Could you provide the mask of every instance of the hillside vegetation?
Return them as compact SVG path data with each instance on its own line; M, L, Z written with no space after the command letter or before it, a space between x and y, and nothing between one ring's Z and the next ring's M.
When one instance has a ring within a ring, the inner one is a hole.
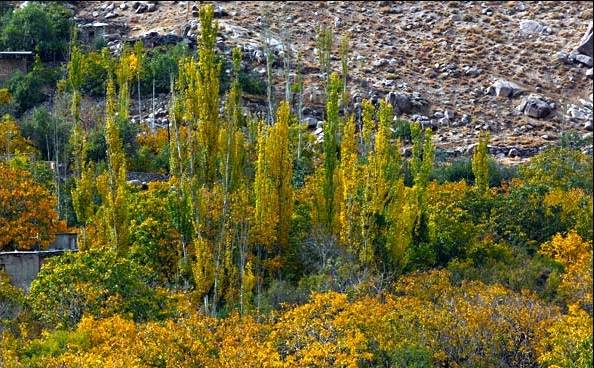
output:
M323 119L313 131L302 119L300 97L306 87L303 77L287 84L286 100L278 101L271 95L270 86L246 70L241 48L234 48L228 57L217 50L219 28L213 5L199 8L200 29L196 52L183 45L148 48L140 41L124 45L119 53L81 43L75 30L45 45L41 40L31 71L13 76L0 88L0 108L6 114L0 122L0 251L47 249L56 231L77 231L79 251L47 259L27 294L12 285L7 275L0 271L0 367L577 367L592 367L593 267L593 163L578 135L568 135L520 165L509 167L491 157L489 131L479 133L469 156L450 160L442 155L431 127L396 113L389 98L376 101L361 99L359 112L350 97L347 56L351 48L348 38L342 36L339 55L334 54L332 30L317 30L318 59L323 73ZM71 13L55 4L31 4L19 10L4 10L0 42L6 42L21 16L41 10L57 24L69 24ZM143 117L153 86L167 96L167 113ZM244 107L255 90L267 95L264 114L256 114ZM158 181L134 179L145 171ZM339 70L328 62L333 58L343 61Z

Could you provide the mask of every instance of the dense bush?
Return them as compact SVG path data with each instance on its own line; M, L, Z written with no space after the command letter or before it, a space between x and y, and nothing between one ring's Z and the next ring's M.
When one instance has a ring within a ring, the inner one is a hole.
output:
M432 179L440 183L451 182L455 182L463 180L469 185L473 185L475 180L472 170L471 158L462 157L436 165L431 174ZM517 168L497 163L494 159L489 159L489 186L494 187L500 186L503 182L510 181L512 178L517 177L516 169Z
M144 268L125 258L118 257L115 253L108 250L89 250L81 253L72 253L50 259L45 263L37 277L32 284L28 298L34 315L48 327L73 327L85 314L97 317L105 317L115 314L126 314L135 320L142 321L159 318L163 312L164 301L153 287L150 273Z
M180 245L180 236L175 227L171 216L168 186L160 183L150 184L149 190L140 191L132 196L132 201L130 210L132 218L130 229L130 258L149 269L155 274L155 278L162 286L177 286L181 280L180 273L182 258L182 253Z
M19 312L23 307L25 300L24 294L22 290L12 285L7 274L0 270L0 335L13 325Z
M559 308L545 304L530 292L517 293L498 285L490 285L479 282L466 282L456 285L450 281L451 275L445 271L433 271L404 277L388 295L351 298L344 294L332 292L314 294L307 303L282 310L269 318L258 321L250 316L240 317L234 313L224 319L216 319L191 312L177 321L136 323L122 316L115 316L104 319L85 317L75 330L48 333L41 338L7 350L6 359L10 366L45 367L75 366L100 367L116 362L122 366L209 366L368 367L431 367L435 366L488 367L589 366L591 359L591 316L582 310L572 307L567 315L561 314Z
M0 45L5 49L16 51L30 51L39 50L41 57L45 60L61 60L66 57L71 23L72 12L57 2L42 3L38 2L29 2L26 6L6 12L2 17L0 29Z
M522 166L520 171L521 177L529 183L543 185L552 188L558 187L563 189L580 188L592 194L593 186L593 163L592 156L583 154L579 150L563 147L552 147L544 152L536 156L526 165Z
M155 87L155 93L168 93L170 90L171 80L177 78L178 72L178 64L181 59L190 55L190 52L187 46L183 44L172 46L160 47L150 50L144 61L143 72L141 75L141 93L147 95L152 93L153 79ZM136 93L135 87L133 92Z
M59 70L55 68L44 67L38 59L29 73L15 72L5 83L12 97L11 103L14 107L16 113L20 114L29 109L45 101L50 93L59 77Z

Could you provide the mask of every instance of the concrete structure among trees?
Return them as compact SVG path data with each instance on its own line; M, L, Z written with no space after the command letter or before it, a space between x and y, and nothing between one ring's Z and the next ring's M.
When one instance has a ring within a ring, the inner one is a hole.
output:
M28 292L32 282L38 273L46 258L60 255L66 252L77 251L76 243L77 233L62 233L56 235L56 239L48 250L38 251L24 251L0 252L0 272L5 272L9 277L12 284Z

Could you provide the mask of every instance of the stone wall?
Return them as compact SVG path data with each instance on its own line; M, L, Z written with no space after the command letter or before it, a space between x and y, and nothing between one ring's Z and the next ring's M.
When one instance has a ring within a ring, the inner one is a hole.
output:
M7 59L0 59L0 81L6 80L12 76L15 72L20 71L24 73L27 71L27 66L28 62L25 58Z

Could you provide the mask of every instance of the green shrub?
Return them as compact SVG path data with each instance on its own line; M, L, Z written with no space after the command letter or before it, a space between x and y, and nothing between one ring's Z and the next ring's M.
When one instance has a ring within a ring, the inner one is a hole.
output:
M10 328L19 312L19 310L23 307L25 300L24 294L21 289L17 288L11 284L8 276L2 271L0 271L0 336L4 331L5 329Z
M400 139L403 141L411 142L411 135L410 122L404 119L398 118L395 122L393 127L394 131L394 138Z
M28 299L34 316L47 327L71 327L77 324L84 314L91 315L98 318L119 314L128 315L136 321L144 321L158 318L163 314L162 308L165 301L152 286L152 282L149 270L109 250L96 249L78 253L70 253L48 259L44 264L36 279L33 281Z
M84 72L83 74L81 90L83 94L99 97L104 97L106 92L106 82L108 78L108 71L103 59L101 52L92 51L84 55Z
M12 104L18 116L27 110L34 107L47 99L47 93L55 87L55 84L59 77L59 69L55 68L45 68L38 59L29 73L16 72L5 82L5 86L9 89L12 96Z
M470 185L474 185L474 175L472 169L471 158L463 157L455 159L448 163L443 163L433 168L431 175L432 180L435 180L440 183L449 182L456 182L463 180ZM516 168L512 166L501 164L492 159L489 159L489 186L494 187L499 187L503 181L508 181L517 176Z
M520 172L521 177L529 183L537 185L544 185L550 188L559 188L567 190L573 188L581 188L592 194L593 184L593 165L592 156L587 155L575 149L560 147L552 147L547 150L533 157L529 163L521 167Z
M144 61L144 72L141 76L141 92L144 94L152 94L153 77L154 79L156 93L168 93L170 89L171 78L177 78L178 72L178 63L181 59L190 55L190 51L186 45L180 43L174 46L162 47L155 48L150 51ZM136 93L136 88L133 92Z
M252 72L241 71L239 74L239 81L242 91L249 94L261 96L266 93L266 85L264 80L259 77L256 73Z

